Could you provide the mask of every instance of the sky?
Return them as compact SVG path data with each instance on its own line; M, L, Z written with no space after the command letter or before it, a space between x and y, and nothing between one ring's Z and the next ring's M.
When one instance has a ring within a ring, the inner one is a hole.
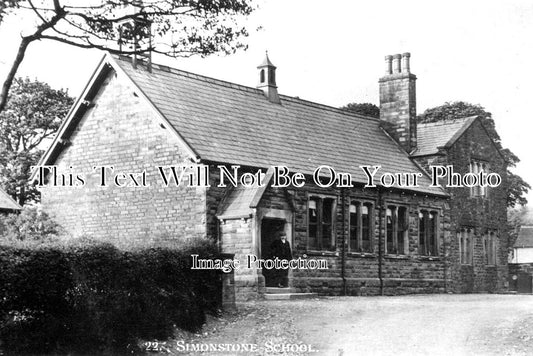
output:
M417 113L449 101L465 101L484 106L493 116L504 147L511 149L522 160L514 170L533 186L533 157L531 153L533 130L531 104L533 95L533 2L526 0L479 1L475 0L419 1L377 0L373 1L333 0L327 2L312 0L255 0L259 7L245 22L251 33L246 41L249 49L230 56L212 56L205 58L172 59L156 57L154 61L197 73L253 87L257 84L257 68L267 49L271 60L277 67L277 85L280 93L337 107L353 102L370 102L378 105L378 79L384 74L384 55L411 52L411 72L417 76ZM67 88L72 96L78 96L102 55L96 51L84 50L57 43L43 41L31 45L18 74L45 81L55 88ZM13 17L7 19L0 27L0 79L4 79L6 71L13 59L20 36L32 24L30 20ZM528 199L533 204L533 192L529 192Z

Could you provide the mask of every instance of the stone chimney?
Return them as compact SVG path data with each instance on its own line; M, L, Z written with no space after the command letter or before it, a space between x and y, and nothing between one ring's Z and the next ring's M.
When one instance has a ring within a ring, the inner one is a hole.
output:
M385 75L379 80L380 102L380 119L385 122L384 127L395 140L409 153L413 151L417 146L416 111L416 76L410 73L410 52L401 54L389 55L385 57Z
M259 71L259 82L257 86L258 89L262 89L266 96L268 100L274 103L280 103L280 99L278 94L276 82L276 68L270 61L268 57L268 53L266 53L265 58L261 64L257 67Z

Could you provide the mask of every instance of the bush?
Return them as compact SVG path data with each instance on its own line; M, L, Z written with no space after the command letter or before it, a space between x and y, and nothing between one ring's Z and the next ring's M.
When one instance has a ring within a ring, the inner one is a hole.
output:
M54 240L64 233L63 229L43 211L37 206L24 206L21 212L17 214L0 215L0 239L5 242L12 241L47 241Z
M2 286L0 297L0 319L2 323L0 327L0 340L2 340L2 349L18 354L22 352L50 352L55 348L58 336L66 332L65 325L63 321L70 312L68 302L63 298L72 284L68 262L63 254L56 250L43 250L35 251L12 248L1 248L0 253L0 282Z
M64 247L45 246L30 248L0 247L0 285L6 286L0 292L0 338L3 351L11 354L60 352L65 353L123 353L141 340L163 340L172 336L176 327L191 331L197 331L205 321L205 313L216 313L220 307L221 288L218 272L210 270L191 270L191 254L196 253L206 258L216 258L216 249L213 243L202 240L178 250L163 248L142 249L133 251L121 251L108 244L94 244L86 246L72 245Z

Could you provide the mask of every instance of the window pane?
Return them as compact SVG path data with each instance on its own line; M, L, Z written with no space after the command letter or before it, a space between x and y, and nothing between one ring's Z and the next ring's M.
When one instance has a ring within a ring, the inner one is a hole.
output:
M428 244L427 248L429 256L430 255L437 255L436 226L437 216L436 218L436 213L433 212L429 214L428 218L428 240L427 238Z
M332 220L333 214L333 199L324 199L322 203L322 244L322 248L328 249L333 247L332 238L333 237L332 233L333 219Z
M318 219L317 212L317 202L315 198L313 198L309 200L309 222L312 223L317 223Z
M357 214L357 208L355 204L351 204L350 207L350 228L349 247L350 251L356 251L357 235L358 228L357 221L358 223Z
M487 263L491 265L495 265L496 263L496 235L493 231L489 231L487 234Z
M425 244L426 238L426 225L424 216L424 212L420 212L419 215L419 254L424 255L426 254L426 248Z
M489 258L489 253L488 240L489 238L488 233L483 236L483 254L484 252L483 259L485 264L489 264L490 263Z
M332 229L331 225L328 225L324 224L322 228L322 248L327 249L333 248L332 247L332 238L331 240L332 233Z
M393 224L393 212L391 208L387 208L386 211L386 247L387 253L395 253L394 245Z
M323 217L322 219L324 224L331 224L332 220L332 212L333 200L331 199L324 199L323 202Z
M463 231L462 231L458 233L459 239L459 249L460 263L463 264L464 264L464 242Z
M330 198L310 197L308 203L308 230L309 234L308 239L308 247L316 249L330 249L334 247L334 236L333 232L335 212L333 211L335 200Z
M308 229L309 233L308 240L308 244L310 248L318 248L318 213L317 209L318 203L318 198L311 198L309 201L309 209L308 214L309 224Z
M494 233L491 233L489 242L490 241L489 245L490 253L490 263L494 265L496 264L496 244L495 237Z
M309 228L309 239L308 243L310 248L317 248L318 246L317 230L317 226L315 225L310 225Z
M398 210L398 214L397 225L398 223L397 231L397 235L398 253L400 254L404 254L406 253L405 249L407 230L407 209L404 207L399 207Z
M371 221L369 212L370 212L369 206L366 203L362 208L362 250L366 252L372 252L371 239L371 233L373 229L372 223Z
M471 250L472 248L472 232L471 230L467 230L466 245L466 252L465 257L466 255L466 259L465 263L467 264L470 264L472 260Z

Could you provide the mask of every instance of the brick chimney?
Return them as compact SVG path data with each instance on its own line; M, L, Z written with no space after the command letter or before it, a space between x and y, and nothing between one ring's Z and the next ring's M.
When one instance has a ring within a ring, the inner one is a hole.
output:
M259 71L259 82L257 86L258 89L262 89L269 101L280 104L280 99L278 94L276 82L276 68L271 62L268 57L268 53L266 53L265 58L261 64L257 67Z
M416 76L410 73L410 52L401 54L389 55L385 57L385 75L379 80L380 102L380 119L384 121L384 127L395 140L409 153L413 151L417 145L416 112Z

